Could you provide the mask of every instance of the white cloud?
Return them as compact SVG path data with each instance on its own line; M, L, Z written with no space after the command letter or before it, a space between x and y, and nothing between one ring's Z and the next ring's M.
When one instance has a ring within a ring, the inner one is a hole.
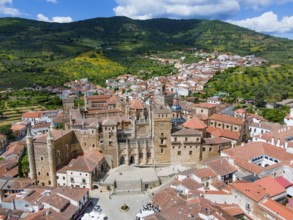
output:
M293 32L293 16L289 17L290 16L281 17L283 18L279 20L277 15L271 11L269 12L263 13L261 16L252 18L248 18L243 20L228 20L228 22L236 25L251 29L259 32L270 33L284 33Z
M58 16L52 17L51 21L49 18L42 14L38 14L37 16L37 20L47 22L65 23L73 22L73 19L72 18L68 16L66 17L62 17Z
M42 14L38 14L37 16L37 20L46 22L50 22L50 19Z
M15 8L11 7L8 6L8 5L13 3L13 1L11 0L0 0L0 14L15 16L19 16L21 14L19 10Z
M293 0L238 0L242 5L248 8L258 9L269 6L269 5L280 4L284 4L288 3L293 2Z
M50 3L55 3L55 4L59 2L56 0L45 0Z
M125 16L136 19L146 19L162 17L177 18L204 18L215 19L213 18L225 19L230 17L240 11L241 8L252 9L258 10L263 9L271 5L278 5L293 2L293 0L208 0L140 0L115 0L117 6L113 9L115 14L119 16Z
M114 8L115 14L119 16L125 16L137 19L146 19L159 17L180 18L190 18L194 17L201 18L221 18L229 16L240 10L239 0L211 0L209 1L203 0L144 0L140 1L134 0L115 0L118 6Z
M61 17L57 16L52 18L52 22L63 23L68 23L73 22L73 19L72 18L68 16L66 17Z

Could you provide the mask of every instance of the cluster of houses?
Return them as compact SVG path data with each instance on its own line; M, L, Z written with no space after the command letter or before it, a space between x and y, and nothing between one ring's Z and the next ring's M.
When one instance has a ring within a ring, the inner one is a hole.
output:
M78 219L90 203L89 191L98 188L102 191L109 191L109 195L122 193L147 191L151 197L153 209L142 209L137 218L146 220L167 219L266 219L293 220L293 126L293 111L284 118L284 125L269 122L259 115L249 113L244 109L234 109L232 105L221 104L221 95L209 98L206 102L196 104L185 100L179 101L178 95L185 96L192 93L201 91L205 83L218 71L235 66L263 65L265 60L251 56L246 57L200 53L195 55L206 57L205 61L195 64L183 64L175 60L159 60L163 62L173 62L179 71L178 75L154 78L144 81L138 77L125 74L107 82L108 88L100 88L85 79L67 83L60 97L63 98L64 106L63 110L25 112L20 123L12 124L12 129L19 138L16 142L8 143L5 136L0 135L0 149L5 149L0 156L0 189L1 201L0 216L9 219ZM29 178L20 178L19 162L27 149L29 160ZM74 100L80 93L84 93L84 106L74 106ZM189 169L174 171L175 164L188 165ZM64 123L64 130L55 128ZM26 141L21 139L26 135Z
M253 56L248 56L242 57L238 55L219 54L215 53L210 54L202 52L195 53L195 57L201 57L202 61L190 64L184 64L184 57L178 60L157 58L152 57L150 58L163 63L174 64L174 67L178 70L178 74L162 77L156 77L146 80L142 80L139 76L135 76L127 74L119 76L114 79L110 79L106 80L107 88L114 90L119 94L127 93L130 97L133 96L150 94L156 94L160 79L164 78L166 85L166 92L172 93L177 91L180 96L187 96L192 94L201 92L204 88L205 84L217 73L231 67L238 67L261 66L265 64L267 60ZM210 103L216 104L220 104L221 97L211 97Z
M26 136L26 132L28 127L31 127L32 134L35 135L47 133L52 123L57 127L63 123L62 118L62 110L48 110L46 111L30 111L23 113L21 120L21 121L14 123L11 127L11 129L15 136L17 140L19 140Z

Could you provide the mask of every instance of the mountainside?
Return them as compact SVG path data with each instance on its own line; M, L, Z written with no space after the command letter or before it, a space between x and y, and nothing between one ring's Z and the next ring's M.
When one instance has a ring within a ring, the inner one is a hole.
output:
M168 19L134 20L124 17L114 17L110 18L98 18L64 24L51 23L15 18L0 18L0 88L31 86L36 84L47 85L58 85L69 79L76 77L88 77L102 84L104 79L125 72L134 73L139 70L141 55L185 49L189 47L193 47L210 51L215 50L238 53L243 55L252 53L266 58L275 63L293 63L293 41L264 35L256 32L220 21L200 20L172 20ZM149 61L151 66L156 64ZM81 60L84 55L89 56Z

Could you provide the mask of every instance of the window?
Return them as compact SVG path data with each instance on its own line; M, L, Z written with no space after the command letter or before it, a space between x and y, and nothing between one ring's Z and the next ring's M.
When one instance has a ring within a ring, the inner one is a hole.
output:
M42 162L44 158L41 156L41 160Z
M175 136L174 141L177 142L177 137L176 138Z
M204 146L203 149L204 152L206 150Z
M51 181L48 181L48 184L51 185Z
M164 152L164 148L162 146L161 148L161 154L165 153Z
M160 140L161 143L159 144L163 145L164 141L164 139L160 139Z
M38 172L38 175L40 175L40 172Z
M181 151L179 151L178 150L177 155L181 155Z
M82 179L82 183L85 184L86 184L86 179Z
M49 176L49 173L47 173L47 176Z
M62 179L65 180L65 179L64 175Z
M72 182L74 182L74 178L71 177L70 180Z
M192 155L192 151L189 151L189 155Z
M164 133L161 133L161 137L165 136L164 135Z
M188 140L188 138L185 138L185 142L189 141Z
M57 176L57 181L59 178L59 176Z
M210 147L209 150L210 153L212 151L212 147Z

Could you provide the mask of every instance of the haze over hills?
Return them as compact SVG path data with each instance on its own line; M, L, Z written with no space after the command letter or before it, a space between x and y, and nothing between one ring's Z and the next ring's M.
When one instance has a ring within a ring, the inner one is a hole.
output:
M114 17L110 18L98 18L64 24L43 22L16 18L0 18L0 88L14 87L19 88L24 86L41 85L57 85L75 77L89 77L101 83L107 78L126 72L131 72L139 69L139 55L173 51L193 47L210 51L214 50L237 53L241 55L252 54L263 57L274 63L293 63L293 41L277 38L262 34L217 20L176 20L166 19L134 20L124 17Z

